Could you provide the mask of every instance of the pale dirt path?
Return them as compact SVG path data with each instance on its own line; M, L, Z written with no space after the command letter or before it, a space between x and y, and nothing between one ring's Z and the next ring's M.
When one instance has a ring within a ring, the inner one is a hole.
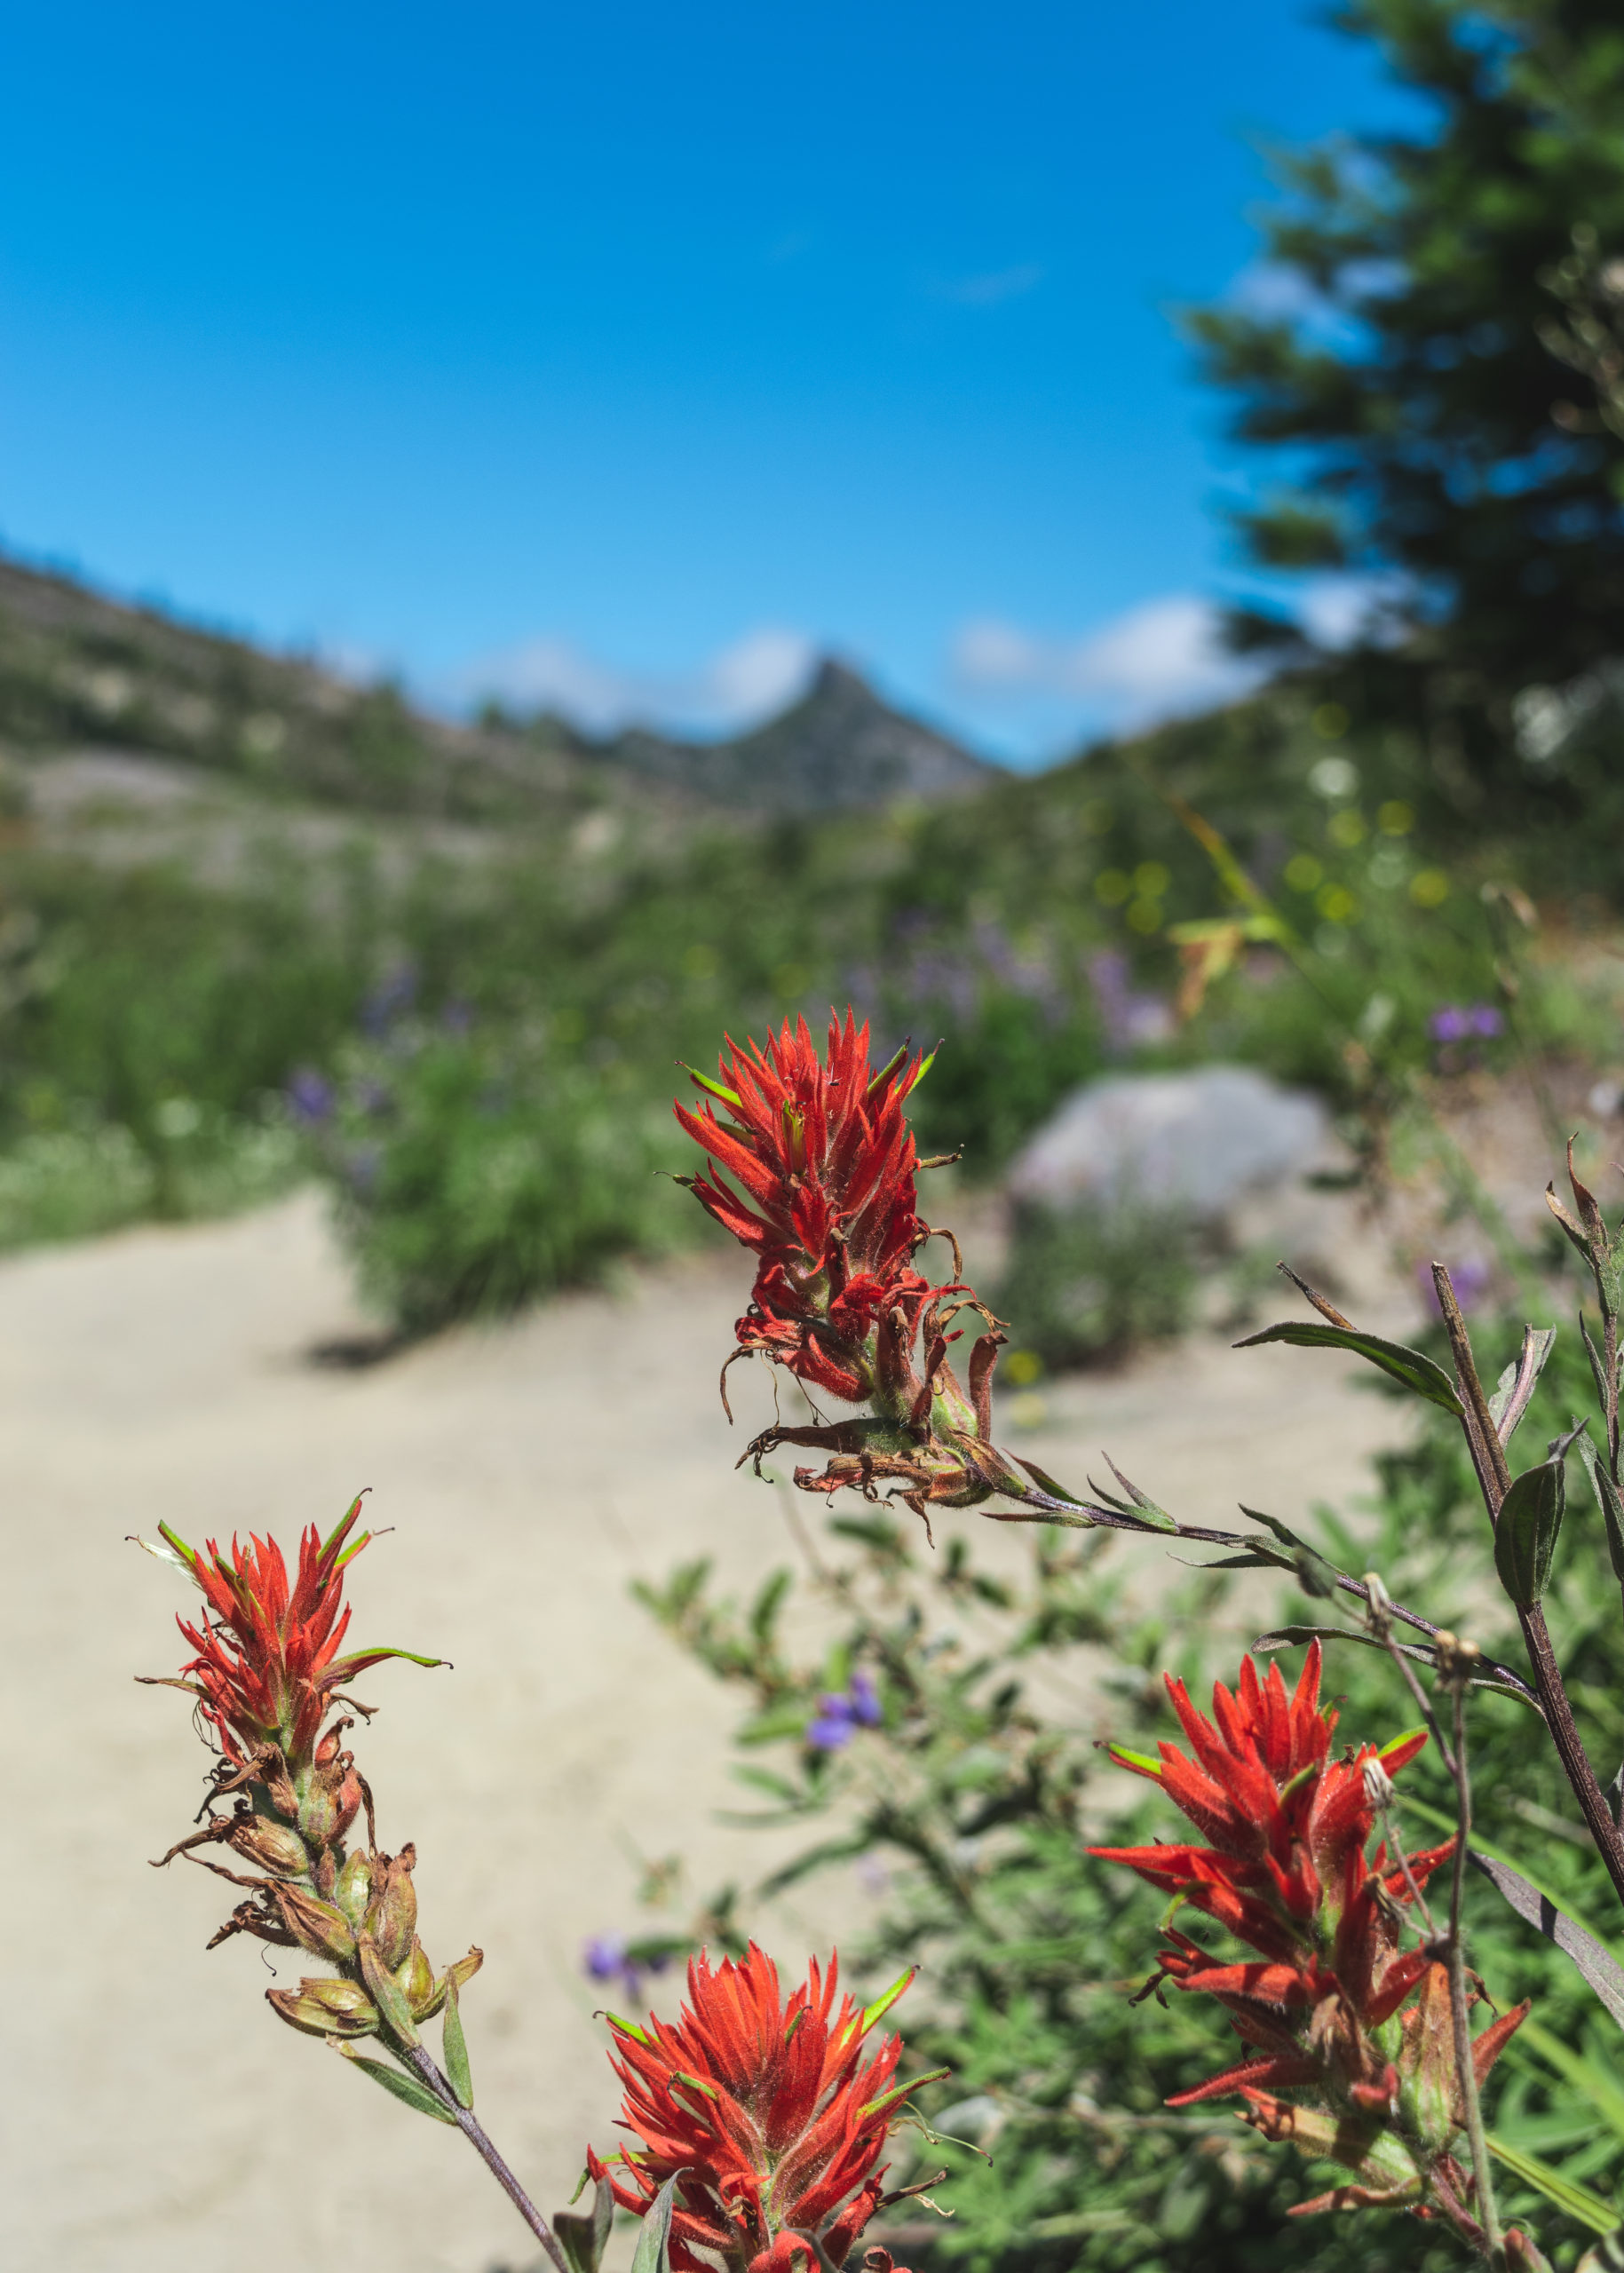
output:
M737 1445L716 1404L716 1372L745 1288L741 1258L711 1256L634 1282L627 1294L562 1299L504 1331L459 1333L366 1374L315 1372L300 1353L354 1319L318 1200L309 1194L233 1224L136 1232L0 1263L0 1447L10 1487L0 1670L10 1761L4 2163L6 2264L35 2273L282 2273L291 2265L354 2273L474 2273L534 2255L511 2213L460 2140L409 2115L265 2011L259 1945L202 1946L233 1894L199 1871L145 1867L188 1824L204 1762L179 1697L131 1683L177 1664L179 1579L122 1542L166 1517L184 1534L331 1522L361 1484L375 1523L396 1526L357 1568L358 1634L448 1655L455 1673L382 1667L361 1686L383 1710L364 1742L385 1846L416 1839L425 1944L441 1963L477 1939L487 1961L465 2005L482 2116L548 2210L567 2198L586 2135L607 2146L616 2099L577 1954L588 1932L638 1923L629 1849L688 1856L695 1893L764 1868L763 1840L710 1820L728 1795L725 1740L736 1708L626 1601L626 1581L707 1550L743 1586L786 1555L774 1496L731 1469ZM1396 1433L1394 1408L1351 1390L1342 1360L1274 1350L1239 1358L1208 1338L1121 1377L1065 1386L1030 1449L1065 1476L1081 1477L1104 1442L1135 1478L1189 1515L1221 1520L1240 1495L1287 1518L1362 1486L1366 1455ZM848 1882L767 1918L786 1959L863 1903ZM764 1385L735 1374L745 1422L766 1419ZM285 1952L268 1952L284 1983L300 1970Z

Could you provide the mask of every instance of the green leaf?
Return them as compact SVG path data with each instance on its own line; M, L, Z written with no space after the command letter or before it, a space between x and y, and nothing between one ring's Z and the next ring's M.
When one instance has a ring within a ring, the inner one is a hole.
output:
M1281 1566L1291 1568L1303 1591L1315 1598L1332 1599L1338 1591L1336 1569L1315 1548L1280 1520L1241 1503L1241 1512L1252 1521L1264 1525L1293 1551L1289 1564Z
M1016 1454L1017 1462L1044 1493L1073 1508L1079 1508L1078 1497L1035 1463Z
M1517 1477L1507 1491L1495 1522L1494 1557L1497 1572L1507 1595L1519 1609L1529 1610L1538 1604L1546 1588L1565 1509L1565 1456L1573 1435L1552 1442L1550 1458Z
M1544 2196L1565 2214L1598 2234L1611 2234L1618 2226L1617 2213L1603 2199L1531 2154L1490 2134L1486 2141L1492 2153L1516 2176Z
M553 2229L574 2273L596 2273L613 2221L614 2199L612 2186L606 2177L596 2181L593 2207L589 2215L566 2211L554 2214Z
M709 1076L686 1065L685 1061L677 1061L679 1067L702 1089L721 1101L735 1112L741 1111L741 1100L738 1093Z
M904 1993L915 1977L918 1968L912 1965L876 2000L863 2010L858 2035L865 2034L887 2013Z
M669 2239L673 2214L675 2191L681 2172L668 2180L654 2198L644 2218L630 2273L669 2273Z
M1605 1464L1600 1460L1581 1421L1575 1420L1575 1426L1580 1431L1577 1448L1604 1521L1610 1557L1616 1575L1624 1583L1624 1501Z
M1425 1354L1376 1335L1313 1321L1287 1321L1272 1325L1233 1344L1238 1350L1280 1341L1295 1346L1343 1348L1359 1355L1406 1387L1458 1418L1463 1412L1454 1385L1441 1367Z
M472 2110L474 2103L471 2071L464 2034L461 2021L457 1985L454 1975L448 1976L443 2024L443 2045L447 2073L458 2103L466 2110Z
M1531 2019L1525 2022L1517 2035L1525 2048L1534 2050L1588 2099L1615 2134L1624 2139L1624 2095L1616 2080L1593 2061L1578 2053L1539 2023Z
M359 1937L358 1954L364 1982L391 2033L409 2048L416 2048L421 2040L406 1997L393 1976L383 1963L369 1936L364 1935Z
M1624 2027L1624 1968L1603 1944L1567 1915L1525 1875L1505 1862L1469 1849L1469 1859L1497 1889L1513 1910L1566 1954L1616 2023Z
M351 2044L337 2039L327 2039L333 2048L408 2107L442 2123L456 2125L456 2118L439 2097L417 2079L392 2065L359 2054Z

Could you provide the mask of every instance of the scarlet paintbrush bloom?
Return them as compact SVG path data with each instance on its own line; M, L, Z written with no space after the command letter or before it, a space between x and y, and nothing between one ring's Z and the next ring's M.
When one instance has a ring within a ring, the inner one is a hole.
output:
M202 1715L215 1730L226 1756L239 1765L273 1745L292 1773L312 1762L332 1697L360 1673L390 1657L406 1657L428 1667L443 1662L387 1647L338 1655L352 1614L343 1603L344 1569L368 1544L369 1532L346 1545L361 1509L359 1497L324 1543L313 1525L301 1537L297 1575L291 1583L277 1541L252 1536L245 1549L234 1538L228 1556L210 1540L201 1555L163 1525L161 1535L197 1582L215 1619L201 1628L178 1616L180 1631L198 1653L181 1671L202 1699Z
M376 1848L370 1793L342 1738L352 1719L329 1716L345 1684L368 1667L396 1656L432 1667L445 1661L386 1647L339 1653L351 1618L343 1600L345 1570L369 1537L351 1538L361 1508L359 1498L324 1542L313 1525L302 1535L294 1577L276 1540L256 1537L226 1553L211 1540L201 1555L163 1525L164 1548L150 1550L186 1571L202 1592L210 1615L201 1623L177 1620L195 1654L169 1685L189 1692L218 1753L202 1823L161 1859L186 1856L248 1891L209 1944L210 1948L241 1932L326 1961L337 1972L265 1992L278 2016L297 2030L337 2039L383 2034L402 2043L480 1968L477 1949L437 1976L416 1935L416 1849L409 1841L392 1856ZM265 1874L253 1879L208 1857L221 1847ZM367 1847L345 1845L364 1805Z
M1125 1865L1225 1928L1255 1955L1229 1962L1169 1927L1160 1976L1183 1991L1216 1995L1250 2052L1240 2063L1168 2103L1174 2106L1236 2093L1248 2102L1247 2119L1272 2137L1295 2137L1306 2151L1343 2160L1367 2182L1301 2206L1327 2208L1343 2201L1419 2202L1429 2170L1447 2166L1456 2193L1462 2182L1447 2149L1462 2118L1455 2095L1446 1970L1425 1946L1400 1949L1400 1924L1432 1872L1454 1853L1454 1841L1401 1858L1380 1846L1367 1857L1381 1790L1426 1744L1421 1730L1331 1760L1335 1711L1319 1709L1320 1645L1312 1642L1295 1693L1288 1698L1277 1664L1261 1683L1251 1659L1243 1659L1237 1694L1216 1684L1212 1721L1192 1707L1183 1683L1168 1675L1167 1688L1195 1758L1163 1740L1159 1762L1112 1746L1118 1763L1158 1782L1208 1842L1089 1850ZM1477 2037L1473 2061L1481 2078L1525 2014L1524 2005Z
M917 1214L915 1181L918 1155L902 1106L931 1062L900 1051L877 1073L869 1063L869 1031L848 1011L844 1029L831 1013L827 1064L820 1060L804 1018L760 1048L748 1041L741 1050L729 1037L717 1081L695 1073L693 1081L724 1106L733 1125L724 1126L709 1100L696 1113L677 1103L676 1117L708 1154L711 1175L685 1180L709 1213L759 1258L750 1306L735 1328L741 1350L759 1349L829 1395L855 1403L873 1394L875 1384L870 1339L882 1312L901 1304L912 1326L931 1290L912 1262L927 1232Z
M609 2176L621 2206L643 2215L668 2178L679 2177L669 2251L677 2273L712 2273L695 2250L715 2253L732 2273L788 2273L797 2257L815 2266L814 2253L796 2230L817 2232L827 2257L838 2268L882 2200L879 2164L895 2108L915 2085L893 2082L901 2039L886 2037L864 2058L865 2039L914 1978L911 1971L867 2011L848 1996L834 2014L837 1960L824 1974L813 1960L807 1981L783 2003L773 1962L752 1943L745 1960L713 1969L705 1952L689 1962L689 2003L674 2026L651 2017L646 2029L610 2016L616 2043L613 2063L626 2089L621 2124L641 2142L612 2171L589 2149L593 2177Z

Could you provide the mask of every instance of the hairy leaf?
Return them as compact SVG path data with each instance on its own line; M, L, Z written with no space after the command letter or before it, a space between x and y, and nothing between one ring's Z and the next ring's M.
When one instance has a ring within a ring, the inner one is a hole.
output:
M1445 1371L1430 1357L1385 1338L1324 1323L1294 1320L1274 1324L1233 1344L1239 1350L1281 1341L1296 1346L1344 1348L1366 1358L1396 1381L1458 1418L1463 1412L1454 1388Z

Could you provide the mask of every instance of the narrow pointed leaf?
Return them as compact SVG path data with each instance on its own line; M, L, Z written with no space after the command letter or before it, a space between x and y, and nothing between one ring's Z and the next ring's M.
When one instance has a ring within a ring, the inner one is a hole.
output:
M392 2065L357 2053L350 2043L332 2037L327 2041L346 2059L408 2106L442 2123L455 2126L456 2117L431 2090L417 2079Z
M888 1086L906 1063L910 1043L906 1040L893 1054L890 1060L871 1077L865 1094L865 1103L870 1102Z
M740 1109L741 1101L737 1092L688 1065L683 1061L678 1061L680 1069L688 1073L696 1085L734 1110Z
M455 1976L448 1976L443 2024L443 2046L447 2074L459 2105L471 2111L474 2104L471 2070L460 2012L458 1992Z
M1176 1531L1177 1522L1172 1516L1131 1482L1121 1471L1109 1454L1105 1453L1105 1457L1119 1484L1129 1497L1134 1512L1140 1519L1160 1530Z
M1359 1355L1406 1387L1458 1418L1463 1412L1454 1388L1445 1371L1429 1356L1380 1336L1318 1322L1293 1320L1274 1324L1233 1344L1239 1350L1279 1342L1298 1346L1342 1348Z
M1015 1460L1043 1493L1075 1509L1080 1507L1078 1497L1035 1463L1016 1454Z
M905 1992L917 1975L918 1968L915 1966L910 1968L874 2002L865 2008L861 2016L859 2035L864 2034L885 2015Z
M670 2273L669 2244L676 2188L682 2173L677 2173L665 2182L644 2217L630 2273Z
M383 1963L369 1936L361 1935L358 1946L360 1966L368 1990L392 2032L403 2045L415 2049L421 2040L405 1994L387 1968Z
M552 2222L555 2233L574 2273L597 2273L612 2222L614 2207L613 2190L606 2177L597 2180L592 2210L585 2214L566 2211L555 2214Z
M1611 1561L1616 1575L1624 1583L1624 1499L1604 1461L1600 1460L1587 1432L1578 1437L1577 1448L1604 1518Z
M1470 1861L1497 1889L1513 1910L1568 1956L1614 2020L1624 2028L1624 1968L1600 1942L1569 1917L1514 1867L1483 1853L1475 1846L1469 1850Z
M1608 1407L1609 1396L1603 1360L1589 1333L1581 1305L1579 1311L1579 1324L1599 1404L1604 1413Z
M1278 1518L1241 1504L1241 1512L1251 1520L1263 1525L1293 1551L1289 1562L1282 1566L1291 1568L1303 1590L1311 1596L1330 1600L1337 1591L1337 1573L1333 1564L1311 1545Z
M1618 2137L1624 2138L1624 2095L1613 2076L1535 2020L1525 2021L1518 2037L1528 2048L1533 2050L1586 2097Z
M1490 2134L1486 2141L1492 2154L1517 2177L1538 2191L1571 2219L1597 2234L1610 2234L1618 2228L1617 2214L1604 2199L1531 2154Z
M1489 1413L1502 1446L1508 1444L1524 1415L1556 1340L1556 1328L1541 1329L1526 1326L1520 1354L1505 1370L1489 1404Z

